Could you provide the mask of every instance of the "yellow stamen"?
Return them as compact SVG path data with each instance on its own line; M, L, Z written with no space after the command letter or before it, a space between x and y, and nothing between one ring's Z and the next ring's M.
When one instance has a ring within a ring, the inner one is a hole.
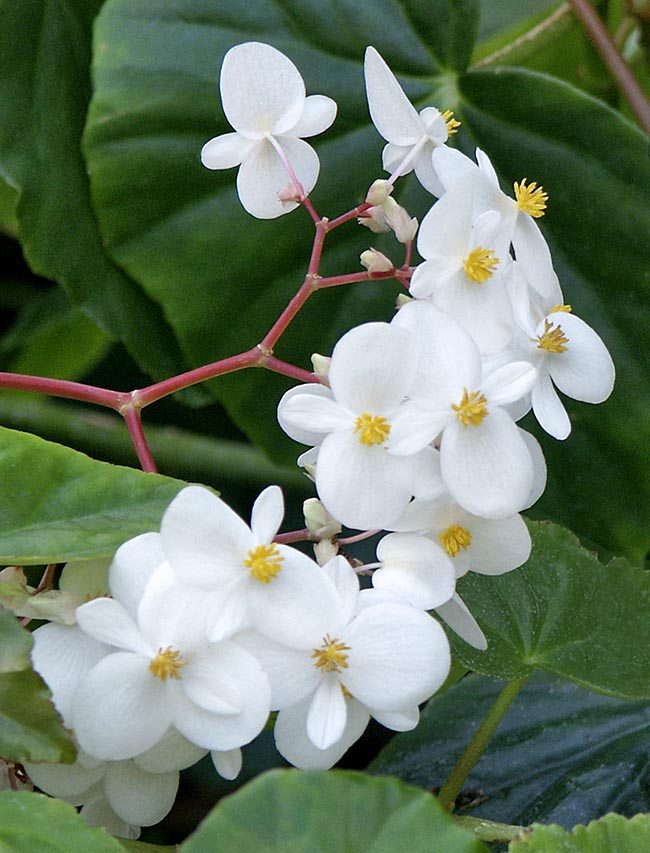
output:
M493 250L477 246L468 256L463 262L463 267L469 281L477 283L481 283L490 278L493 274L494 269L499 263L499 259L495 257Z
M456 133L457 133L457 128L461 126L461 122L456 120L453 116L453 110L446 110L441 114L446 123L447 127L448 137Z
M284 559L280 554L278 548L274 543L269 545L260 545L255 548L248 551L248 556L244 563L245 566L250 569L250 575L260 581L268 584L272 578L279 574L282 568L281 563Z
M369 446L383 443L389 435L391 427L386 418L378 415L373 415L365 413L356 418L354 432L355 433L359 432L359 442Z
M458 554L461 548L465 550L470 546L472 539L471 533L465 528L459 525L452 524L449 528L440 533L439 538L442 545L449 556L454 557Z
M548 198L548 194L544 191L542 186L538 187L536 181L526 185L528 178L523 178L521 182L514 182L514 190L518 208L524 212L535 218L540 218L545 214Z
M462 424L466 427L470 423L474 426L479 426L488 413L487 404L487 400L483 394L479 391L474 391L470 395L465 387L462 398L459 405L452 404L451 408L457 413L457 417Z
M572 311L572 306L567 304L558 304L553 306L548 313L549 315L556 312L560 312L571 313Z
M181 679L180 669L187 664L182 658L181 653L169 646L165 648L159 647L157 654L149 663L149 669L154 676L164 681L168 678Z
M323 639L323 645L318 649L314 649L311 656L315 661L313 665L325 672L337 672L348 667L346 651L350 651L350 647L336 638L332 639L328 634Z
M570 341L564 334L560 325L554 326L550 320L545 319L544 324L544 332L535 339L530 339L537 344L538 348L549 352L558 353L565 352L567 349L566 344Z

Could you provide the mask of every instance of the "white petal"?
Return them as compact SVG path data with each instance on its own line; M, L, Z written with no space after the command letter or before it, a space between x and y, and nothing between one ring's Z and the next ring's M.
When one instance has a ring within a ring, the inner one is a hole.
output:
M96 757L112 760L130 758L150 748L164 735L171 723L173 701L169 689L170 685L153 676L149 669L149 660L126 651L109 655L98 663L78 687L73 700L72 719L74 730L82 748Z
M291 182L290 174L275 149L267 139L253 150L240 167L237 178L237 189L242 206L254 217L264 219L276 218L298 207L296 202L282 202L278 196ZM315 185L319 175L319 159L313 148L301 139L289 136L284 136L277 139L305 193L309 194Z
M384 170L390 173L394 172L406 161L405 165L400 170L400 175L404 176L410 173L413 169L415 164L415 160L406 160L413 147L412 145L397 145L394 143L390 142L383 148L382 155L382 163Z
M478 170L476 164L468 157L457 149L450 148L445 145L435 149L432 155L432 160L433 166L446 192L448 192L463 175L469 174L473 174Z
M272 485L263 490L255 501L252 510L251 523L254 545L270 543L280 527L284 514L284 501L282 492L279 486Z
M250 664L250 655L228 641L206 647L201 654L196 656L182 673L182 688L187 697L202 709L219 715L230 716L238 714L243 710L243 699L241 685L242 676L237 668L243 659L245 666Z
M318 383L307 385L300 385L290 389L284 395L280 401L277 414L279 424L289 437L300 443L310 446L319 444L324 436L329 430L315 418L311 417L310 404L306 401L302 401L300 409L306 416L309 423L314 422L314 428L300 426L291 415L285 416L288 401L295 396L304 395L309 395L326 399L333 400L333 396L330 389Z
M417 112L406 96L389 67L377 51L370 45L365 51L364 71L369 109L373 123L382 137L388 141L403 145L413 145L423 134L423 128Z
M453 564L443 549L429 538L415 534L395 533L384 537L377 546L377 556L382 564L381 568L375 571L372 580L375 588L392 590L414 606L424 609L430 609L438 606L448 600L454 594L456 577Z
M568 339L567 351L562 353L549 353L547 361L548 369L555 384L566 395L576 400L592 403L601 403L609 397L614 386L615 370L610 354L599 336L584 321L572 314L559 313L550 315L551 319L557 319Z
M529 283L545 302L556 299L558 294L559 286L552 264L550 252L545 239L537 223L528 215L520 212L517 217L512 239L517 261L521 266Z
M338 403L356 414L368 413L373 414L385 413L395 408L408 393L415 377L419 356L416 346L406 331L386 323L367 323L352 329L340 339L333 350L329 373L330 386Z
M442 685L449 671L450 655L448 641L440 625L427 613L405 604L390 604L386 603L364 608L343 633L341 638L350 648L347 661L348 667L340 673L341 681L353 696L365 705L379 710L396 711L419 703L430 697Z
M441 443L441 469L443 478L454 500L470 513L487 518L507 517L519 511L528 499L533 484L533 462L529 451L512 419L498 407L491 410L479 426L463 425L456 419L444 430Z
M83 631L97 641L146 656L151 654L152 650L143 637L138 627L129 615L126 609L116 600L107 598L100 598L86 603L78 608L76 612L78 624Z
M541 496L545 489L547 478L547 469L545 460L541 446L535 437L520 428L518 433L526 445L533 461L533 481L529 495L525 503L521 508L522 510L527 509L533 505Z
M353 430L355 421L354 414L329 396L308 391L310 386L299 386L295 389L290 389L295 393L287 392L280 402L278 416L283 429L293 438L304 443L320 443L328 433L343 430ZM310 438L315 438L315 442L303 441ZM306 393L300 393L301 388Z
M147 751L137 756L133 760L142 770L148 773L166 773L187 768L195 764L206 754L206 750L202 749L189 741L174 728L170 728L166 733L163 738Z
M248 156L255 146L259 144L259 140L246 138L238 133L227 133L214 138L205 143L201 151L201 162L207 168L213 170L232 168L239 165Z
M201 585L215 584L226 580L239 573L242 556L252 545L252 535L248 527L238 515L219 498L206 488L198 486L189 486L182 490L167 508L161 523L161 534L165 553L175 573L186 582Z
M495 406L501 406L512 403L521 399L531 391L537 377L537 371L533 365L524 361L516 361L501 366L485 377L481 385L481 389L486 395L490 405Z
M485 650L488 646L484 633L458 594L456 593L452 599L436 609L436 613L448 624L450 628L468 644L480 650Z
M90 827L101 827L113 836L126 839L137 839L140 834L140 827L123 821L113 810L105 796L101 794L85 804L79 814Z
M141 769L132 761L110 762L104 781L104 788L107 799L115 813L128 823L140 826L148 826L158 823L168 814L174 802L178 788L179 777L178 772L151 774Z
M445 189L436 172L432 162L432 154L436 146L431 142L427 142L422 148L415 161L415 173L418 180L423 187L431 194L439 198L444 194ZM446 126L445 128L445 137L446 135Z
M211 642L216 643L232 637L236 632L247 629L250 625L246 577L242 577L215 592L214 597L213 618L209 629L208 638Z
M220 776L225 779L230 780L235 780L241 771L242 763L242 753L240 748L224 751L212 751L211 755L214 766Z
M344 695L337 677L333 673L325 676L321 682L312 699L307 716L306 726L309 739L319 749L324 750L336 743L342 736L345 729L347 710Z
M338 594L339 606L340 610L338 616L339 621L341 625L347 624L352 619L357 605L360 589L358 576L346 558L341 555L337 555L326 563L323 567L323 571L332 582ZM333 619L328 628L324 633L338 631L338 627Z
M109 646L99 642L83 633L78 627L48 623L37 628L32 635L34 643L31 653L31 658L34 668L45 681L52 693L53 701L66 726L71 727L71 705L74 692L81 679L102 659L112 650Z
M471 556L471 570L482 574L499 575L517 568L525 563L530 555L531 541L527 526L520 515L515 515L504 519L488 519L472 518L471 527L472 542L468 550Z
M140 600L149 579L154 572L165 560L165 555L160 534L151 532L143 534L127 541L118 548L109 570L109 585L111 593L127 610L135 620Z
M571 430L571 423L565 408L556 391L548 374L543 371L540 376L532 391L532 405L535 416L541 427L556 439L563 440L567 438Z
M316 476L316 483L319 496L330 513L347 526L363 530L370 530L386 527L403 512L412 494L412 483L415 477L411 461L413 457L396 457L385 451L380 445L365 446L352 434L338 433L327 436L320 448Z
M302 769L328 769L340 759L352 744L356 742L363 733L369 720L368 711L357 701L349 697L345 699L347 708L345 729L340 739L326 750L319 750L307 736L306 723L309 702L304 702L279 712L275 726L274 733L276 745L281 755L293 765Z
M296 125L303 112L305 97L304 83L298 69L285 55L269 45L256 42L247 42L231 48L225 55L221 69L220 86L223 110L230 124L237 130L248 134L285 133Z
M280 573L265 583L252 578L248 585L250 623L261 632L276 641L292 648L314 647L330 627L340 608L340 601L336 588L318 565L305 555L286 546L280 546L280 553L283 559Z
M378 711L371 708L371 714L379 723L388 728L395 731L410 731L417 727L420 717L418 705L404 710L396 711Z
M83 802L86 791L103 777L106 769L106 762L100 762L93 768L83 768L77 759L74 764L40 764L24 763L24 767L33 783L45 793L64 799L73 799L79 803Z
M332 125L337 113L337 103L328 97L323 95L310 95L305 100L303 114L298 123L290 129L292 135L302 138L319 134Z
M293 706L314 693L320 682L320 672L315 667L311 655L312 648L321 642L323 638L318 638L315 644L303 650L292 649L275 642L252 630L238 635L237 642L260 662L270 681L272 690L271 708L275 710Z

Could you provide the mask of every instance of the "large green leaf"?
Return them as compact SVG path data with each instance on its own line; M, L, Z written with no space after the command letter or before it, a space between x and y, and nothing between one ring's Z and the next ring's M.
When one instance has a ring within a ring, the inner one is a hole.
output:
M521 568L497 577L482 576L472 573L461 580L458 590L488 637L488 649L482 653L452 635L452 646L460 661L470 669L499 678L516 679L540 669L562 676L588 688L624 698L650 698L650 573L617 559L606 567L579 545L573 534L551 523L530 523L533 550L529 561Z
M40 677L32 671L30 662L31 636L6 609L0 607L0 753L5 759L20 762L32 762L47 761L52 762L73 761L76 753L71 736L65 729L49 698L50 694Z
M631 816L650 807L646 782L648 766L648 728L650 724L650 705L646 702L625 702L596 694L539 672L523 687L463 787L462 798L467 805L459 813L524 826L534 821L558 823L569 829L579 822L588 822L612 810ZM397 735L368 768L374 773L395 775L407 782L426 788L441 786L503 688L504 683L474 674L428 702L419 725L414 731Z
M138 534L158 529L165 508L184 485L181 481L93 460L83 454L25 433L0 428L0 468L2 472L2 512L0 516L0 564L13 563L27 565L111 555L121 543Z
M74 853L123 853L124 849L117 840L110 837L105 830L89 827L76 812L75 808L60 801L40 794L26 792L0 791L0 851L6 853Z
M650 170L644 136L605 105L551 78L521 71L495 69L456 75L440 61L460 64L461 53L448 42L432 44L434 24L423 35L416 30L425 6L417 0L373 2L371 13L363 4L272 0L262 4L183 0L108 0L97 21L94 70L96 86L85 141L95 206L108 251L164 310L190 363L206 363L248 348L258 342L303 279L312 235L311 223L301 210L273 222L254 221L241 210L234 189L234 172L208 173L199 163L199 149L208 138L229 130L219 108L217 81L220 62L229 46L248 39L267 40L288 54L303 72L309 92L326 92L339 102L339 118L331 131L315 141L321 160L321 178L312 197L318 210L332 217L362 198L371 180L381 174L379 138L369 124L361 67L363 46L373 42L397 72L419 107L431 102L458 109L464 124L458 138L470 150L476 141L489 152L506 179L527 177L543 181L552 198L542 226L554 245L567 301L603 335L620 370L614 397L605 407L573 406L574 433L566 444L545 441L550 463L549 489L538 509L610 548L640 560L650 544L650 486L645 449L650 438L646 391L650 375L645 344L647 284L650 267L649 212ZM396 289L391 283L376 283L316 293L277 347L277 356L307 368L312 351L329 353L338 336L357 322L390 318ZM241 428L278 458L290 459L300 452L274 427L276 402L290 381L247 370L214 381L212 388ZM372 242L370 234L351 223L326 244L324 274L354 271L358 252ZM421 216L432 200L406 180L400 199ZM441 26L446 38L454 40L457 29Z
M184 369L173 334L157 305L105 255L90 202L88 176L79 148L90 94L90 47L92 24L103 0L23 0L2 3L0 34L0 89L0 175L20 193L16 211L25 255L33 270L62 284L76 304L80 305L106 331L121 338L146 370L159 377Z
M204 821L196 832L180 846L181 853L201 853L208 850L235 850L239 853L302 853L313 850L329 853L348 851L367 851L371 853L390 853L403 848L405 838L411 851L424 850L448 853L478 853L489 849L468 831L455 826L451 818L431 795L406 786L394 779L374 779L360 773L284 770L274 770L265 774L221 802Z
M637 815L629 821L617 814L609 814L600 820L592 822L587 826L578 826L569 834L559 827L535 825L529 834L512 842L508 849L512 853L610 853L618 851L622 853L646 853L650 847L650 815Z

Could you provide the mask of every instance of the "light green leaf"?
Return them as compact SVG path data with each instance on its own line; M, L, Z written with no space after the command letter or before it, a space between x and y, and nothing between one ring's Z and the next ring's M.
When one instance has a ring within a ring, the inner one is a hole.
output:
M626 702L598 694L543 673L535 673L522 688L463 787L458 814L510 824L555 823L569 828L593 820L612 810L628 816L647 809L646 778L650 705L647 701ZM367 768L372 773L399 776L403 781L427 789L442 785L502 690L505 683L474 674L428 702L417 729L396 735Z
M631 819L627 819L615 814L609 814L600 820L591 823L587 826L578 826L570 833L557 826L534 825L531 832L520 839L512 841L508 849L512 853L618 853L646 853L650 847L650 816L640 814Z
M0 563L28 565L111 555L126 540L141 533L158 529L165 508L184 485L181 481L93 460L83 454L25 433L0 428L0 467L3 482L0 518Z
M468 831L456 827L452 819L438 804L432 795L406 786L394 779L378 779L351 772L276 770L262 775L235 794L221 801L192 836L181 845L179 853L202 853L207 850L235 850L240 853L302 853L309 850L317 850L323 853L342 853L346 851L367 851L371 853L393 853L402 848L406 838L410 850L439 850L448 853L478 853L489 849Z
M124 848L103 829L91 828L78 815L74 807L41 794L26 792L0 791L0 853L74 853L123 853Z
M516 679L542 669L594 690L629 699L650 698L650 573L618 560L606 566L581 547L573 534L551 523L530 523L533 550L530 559L523 567L497 577L482 576L472 573L459 582L459 592L489 639L487 651L481 652L467 645L450 633L453 648L460 661L469 669L499 678Z
M74 760L76 752L70 735L65 729L49 698L50 694L40 677L33 672L29 657L32 641L30 633L19 625L15 617L4 608L0 608L0 754L6 759L19 762L31 761L70 762ZM2 821L0 817L0 839L2 836Z

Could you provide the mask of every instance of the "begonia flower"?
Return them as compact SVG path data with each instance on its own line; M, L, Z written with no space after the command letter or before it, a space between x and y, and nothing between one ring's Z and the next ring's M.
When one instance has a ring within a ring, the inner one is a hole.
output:
M382 157L384 169L396 177L407 174L414 170L417 178L424 188L436 196L443 195L444 189L432 164L432 153L437 147L444 146L450 134L455 132L459 125L450 112L442 113L434 107L428 107L417 113L390 69L376 49L370 46L366 49L364 67L367 97L371 118L380 135L388 142L383 151Z
M294 64L282 53L269 45L256 42L248 42L233 47L225 54L221 70L220 87L223 110L235 132L221 135L206 142L201 152L201 161L208 169L224 169L238 166L237 189L241 203L252 216L264 219L275 218L294 209L298 204L302 195L308 195L316 184L319 172L319 160L315 150L302 139L321 133L331 125L336 115L336 104L332 99L321 95L306 96L303 79Z

